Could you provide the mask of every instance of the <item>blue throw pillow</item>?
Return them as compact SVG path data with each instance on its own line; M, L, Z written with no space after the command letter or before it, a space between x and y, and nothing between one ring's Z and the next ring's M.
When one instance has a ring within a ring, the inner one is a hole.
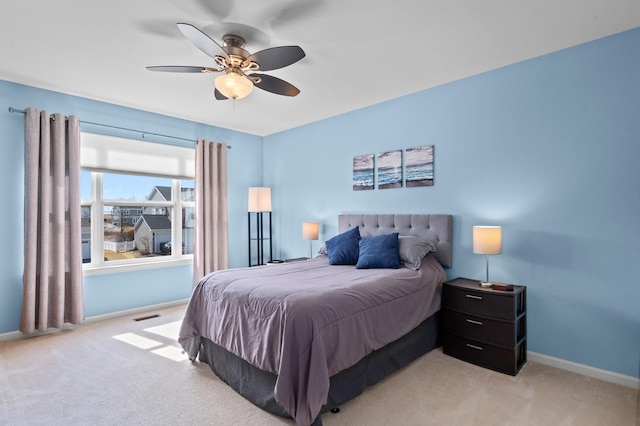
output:
M326 241L327 254L329 258L329 263L333 265L354 265L357 263L359 255L359 242L361 239L358 226Z
M359 258L355 268L359 269L388 268L398 269L400 265L398 233L390 233L367 238L361 239L359 243Z

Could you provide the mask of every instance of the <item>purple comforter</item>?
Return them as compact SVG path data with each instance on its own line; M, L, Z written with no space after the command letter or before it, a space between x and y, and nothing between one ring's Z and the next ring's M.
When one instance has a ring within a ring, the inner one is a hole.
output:
M353 266L330 266L325 255L312 260L268 266L218 271L204 277L195 288L188 305L178 339L192 361L198 355L200 337L205 337L259 368L278 375L274 391L275 400L290 413L298 425L311 425L327 400L331 376L353 365L369 353L403 336L440 308L441 285L446 279L444 270L430 253L423 260L421 267L417 272L407 268L393 269L357 269Z

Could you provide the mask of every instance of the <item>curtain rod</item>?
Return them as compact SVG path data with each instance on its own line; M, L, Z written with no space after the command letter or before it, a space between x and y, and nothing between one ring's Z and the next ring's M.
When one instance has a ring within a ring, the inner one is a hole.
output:
M193 139L179 137L162 134L150 132L146 132L133 129L116 126L80 120L80 124L86 124L100 126L120 130L128 131L142 134L143 139L147 135L159 136L160 137L169 138L177 140L181 140L190 142L195 143ZM10 113L18 113L25 114L25 111L11 107L7 108ZM227 149L231 149L233 147L231 145L227 145Z

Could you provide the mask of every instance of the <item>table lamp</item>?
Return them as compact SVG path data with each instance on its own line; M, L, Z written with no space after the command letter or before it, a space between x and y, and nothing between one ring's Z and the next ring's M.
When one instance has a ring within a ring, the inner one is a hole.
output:
M486 281L480 283L481 286L486 287L490 287L491 283L489 280L489 255L501 254L502 242L502 230L501 226L473 226L473 252L476 254L486 254Z
M312 258L312 240L318 240L319 230L319 222L303 222L302 227L302 235L304 240L309 240L310 248L310 254L309 258Z

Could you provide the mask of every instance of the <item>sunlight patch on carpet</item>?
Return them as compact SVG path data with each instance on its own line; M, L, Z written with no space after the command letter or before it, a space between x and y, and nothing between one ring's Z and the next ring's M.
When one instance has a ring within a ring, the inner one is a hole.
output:
M145 328L144 331L160 335L167 338L177 341L180 327L182 322L181 320L153 327Z
M172 345L177 343L179 331L182 321L180 320L156 326L146 328L138 332L141 334L150 333L160 340L160 341L145 337L135 333L126 333L113 336L113 338L129 344L143 350L154 349L149 352L177 362L188 360L188 355L182 352L182 348Z
M113 338L145 350L154 347L162 345L162 343L157 341L140 336L134 333L126 333L122 334L113 336Z
M182 349L172 346L167 346L151 351L151 352L177 362L185 361L189 359L186 353L183 353Z

